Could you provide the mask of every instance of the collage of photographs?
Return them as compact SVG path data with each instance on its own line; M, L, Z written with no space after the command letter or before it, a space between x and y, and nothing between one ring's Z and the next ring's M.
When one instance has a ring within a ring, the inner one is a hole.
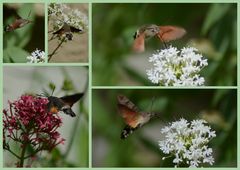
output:
M213 2L193 3L141 2L121 3L81 1L67 2L52 2L43 0L42 2L1 2L2 22L1 51L2 57L1 63L2 113L2 143L0 167L5 168L80 168L91 169L100 168L121 169L142 168L240 168L239 143L238 96L240 88L237 76L240 70L237 65L240 60L237 56L239 33L239 10L240 0L217 3Z

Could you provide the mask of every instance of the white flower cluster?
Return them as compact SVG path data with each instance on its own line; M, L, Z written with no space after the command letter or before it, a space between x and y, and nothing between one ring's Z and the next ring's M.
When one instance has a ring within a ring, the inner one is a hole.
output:
M65 23L69 25L70 26L83 31L83 32L87 30L88 28L88 17L84 13L77 9L72 9L68 6L66 4L51 3L48 7L48 16L54 21L50 23L52 24L54 31L55 31L59 30L64 24Z
M45 61L45 52L37 49L31 53L31 56L27 56L27 63L44 63Z
M161 134L162 132L165 136L165 140L159 142L160 149L166 154L169 154L175 157L173 161L176 167L181 164L186 164L190 167L197 167L202 164L207 163L211 165L214 163L214 159L212 156L212 149L207 146L207 145L212 138L216 136L215 132L210 127L205 125L206 121L204 120L194 120L190 123L184 119L180 119L180 120L172 123L161 130Z
M197 86L204 85L205 81L203 77L200 77L199 73L204 67L208 65L207 59L203 59L203 55L196 53L199 51L195 48L191 47L184 48L179 51L177 48L173 47L169 47L169 48L159 51L155 54L154 54L149 58L149 62L153 63L153 68L146 71L149 79L152 83L158 84L164 86Z

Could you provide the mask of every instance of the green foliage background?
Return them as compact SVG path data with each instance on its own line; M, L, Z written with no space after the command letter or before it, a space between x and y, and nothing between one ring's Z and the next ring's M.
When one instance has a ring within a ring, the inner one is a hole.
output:
M93 90L92 104L93 106L93 152L93 167L174 167L173 158L161 159L165 156L158 147L158 141L164 139L160 132L163 127L174 121L184 118L189 121L197 119L205 119L211 127L215 131L217 136L209 142L209 147L213 148L213 156L215 160L214 166L206 165L201 165L204 167L237 167L237 91L221 89L216 90L208 89L205 90L201 89L194 90L186 89L134 89L122 90L102 90ZM160 113L160 117L154 119L147 124L133 132L128 138L124 140L120 139L121 132L125 125L123 118L119 115L117 107L117 94L125 95L142 111L150 112L151 111ZM155 99L152 106L153 96Z
M170 43L174 46L182 47L190 45L197 47L206 59L207 57L209 65L200 72L206 81L205 85L212 86L229 86L236 85L237 77L237 3L223 3L219 4L215 3L160 3L132 3L120 4L116 3L108 4L93 4L93 64L93 85L153 85L147 78L145 71L142 67L148 63L147 58L158 49L164 48L158 40L154 38L146 42L146 53L140 54L133 54L131 48L133 41L133 36L138 27L146 24L169 25L177 25L183 27L187 30L187 35L180 40ZM131 60L133 64L129 64Z

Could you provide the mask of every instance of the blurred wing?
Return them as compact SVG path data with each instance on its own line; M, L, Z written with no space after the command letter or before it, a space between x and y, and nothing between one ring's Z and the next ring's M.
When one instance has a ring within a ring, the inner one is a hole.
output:
M183 28L175 26L159 26L160 30L158 34L157 35L161 40L162 41L167 42L178 39L182 37L186 34L186 30Z
M18 19L22 19L22 17L18 14L16 12L15 16L16 20Z
M55 34L61 35L64 34L66 32L70 32L71 30L69 25L65 23L64 24L59 30L58 30L52 33Z
M138 119L140 115L138 115L140 114L130 109L126 106L121 104L118 104L118 109L120 114L123 118L126 124L131 127L134 128L136 128L138 125Z
M129 100L126 96L122 95L118 95L117 97L118 101L118 104L123 105L130 109L131 110L133 110L135 112L139 112L139 110L135 104Z
M72 105L82 98L84 94L85 93L79 93L72 95L64 96L60 98L64 103L70 105L68 106L72 107Z
M118 98L118 109L121 116L123 117L126 124L133 128L137 127L138 123L138 119L140 115L139 112L138 108L125 96L121 95L119 95Z
M64 31L63 27L58 30L52 33L54 34L61 35L65 32Z
M71 26L70 27L70 31L74 33L81 33L83 30L75 28Z
M133 51L138 52L144 52L145 48L145 42L144 44L145 38L144 34L141 34L137 37L136 37L133 43Z

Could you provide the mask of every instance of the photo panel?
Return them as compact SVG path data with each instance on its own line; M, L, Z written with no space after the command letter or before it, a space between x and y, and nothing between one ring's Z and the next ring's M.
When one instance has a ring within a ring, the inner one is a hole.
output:
M53 67L43 66L4 66L3 69L3 155L3 167L88 167L89 122L88 118L89 116L88 71L88 67L66 66L57 66Z
M237 86L237 3L94 3L92 6L92 23L93 21L92 43L93 85L96 86L191 86ZM104 19L103 25L98 23Z
M145 169L154 168L229 168L238 169L239 156L238 99L239 86L237 65L238 61L238 9L240 1L199 3L191 2L174 3L162 2L119 2L71 1L54 2L45 0L34 3L22 2L2 2L2 61L0 70L2 106L2 159L0 167L7 169L14 168L77 168L92 169L103 168L118 169L141 168Z
M87 3L49 3L48 6L48 62L53 63L88 63L88 25L89 27L88 18L88 8L89 8Z
M3 34L3 63L44 63L46 58L45 57L45 36L44 32L45 28L45 18L44 3L3 3L3 24L4 30L2 30Z
M93 145L92 150L92 167L173 167L237 167L237 89L231 89L145 89L126 89L122 90L112 89L93 89L92 104L94 106L92 112L92 141Z

